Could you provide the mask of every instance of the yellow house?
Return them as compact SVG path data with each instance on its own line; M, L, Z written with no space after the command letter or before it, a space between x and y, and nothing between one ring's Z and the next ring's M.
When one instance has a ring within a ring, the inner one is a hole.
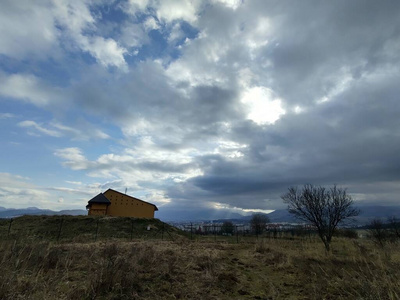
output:
M103 193L99 194L87 202L89 204L85 207L88 211L88 215L96 215L119 216L129 217L146 218L154 218L154 213L159 210L155 205L144 201L119 192L112 189L109 189Z

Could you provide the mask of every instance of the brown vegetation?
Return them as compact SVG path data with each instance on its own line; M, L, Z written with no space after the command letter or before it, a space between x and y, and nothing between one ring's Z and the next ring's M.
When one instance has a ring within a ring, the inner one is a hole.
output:
M34 242L8 240L0 242L0 299L398 299L400 295L400 254L396 244L381 250L368 240L354 240L342 238L336 238L331 255L326 255L322 245L315 240L274 240L260 239L256 241L236 244L220 242L216 243L201 240L191 241L183 237L174 241L146 240L122 241L112 240L98 242L78 243Z

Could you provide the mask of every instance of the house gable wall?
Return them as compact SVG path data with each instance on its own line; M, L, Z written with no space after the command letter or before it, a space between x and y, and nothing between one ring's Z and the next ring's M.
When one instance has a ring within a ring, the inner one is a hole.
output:
M155 206L127 195L120 193L110 189L103 193L110 200L111 204L107 209L107 215L112 216L139 217L137 218L154 218Z
M107 213L107 204L99 203L93 203L92 205L91 203L89 210L88 215L106 215Z

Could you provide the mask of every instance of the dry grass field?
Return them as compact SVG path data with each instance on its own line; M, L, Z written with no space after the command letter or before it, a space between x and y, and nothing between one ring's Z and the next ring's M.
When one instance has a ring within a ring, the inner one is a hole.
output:
M81 239L77 241L32 241L25 239L15 240L11 239L0 241L0 299L400 299L400 253L398 245L392 244L380 249L368 240L360 239L356 240L337 238L332 242L332 253L327 255L322 244L317 240L287 239L265 239L244 241L238 244L228 240L215 242L202 238L192 241L186 237L176 235L174 241L155 239L135 239L131 241L113 238L95 242L90 239L86 242Z

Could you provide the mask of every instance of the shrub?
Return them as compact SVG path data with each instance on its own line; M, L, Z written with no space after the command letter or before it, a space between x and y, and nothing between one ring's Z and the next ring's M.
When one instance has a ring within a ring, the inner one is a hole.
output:
M353 239L357 239L359 237L357 231L355 229L341 228L336 231L334 236L339 237L341 237Z

